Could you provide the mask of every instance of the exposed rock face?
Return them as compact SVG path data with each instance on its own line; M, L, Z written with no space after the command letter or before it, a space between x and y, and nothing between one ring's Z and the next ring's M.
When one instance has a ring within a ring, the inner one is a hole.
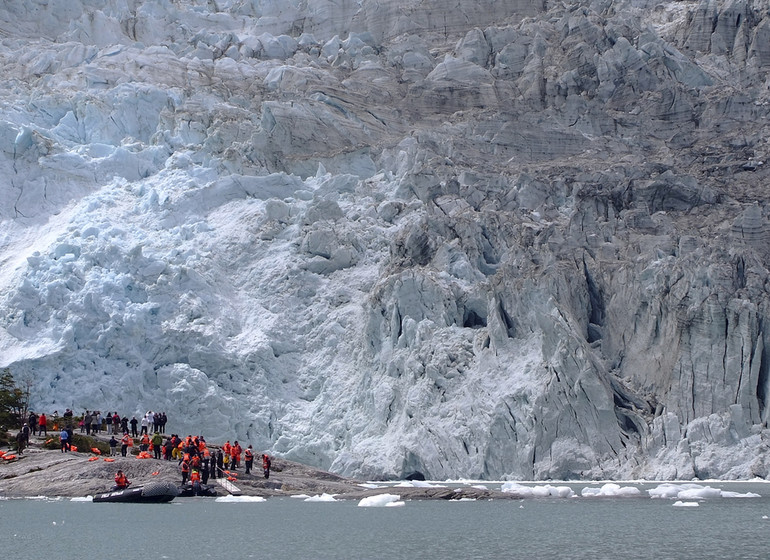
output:
M102 5L61 0L0 7L3 109L0 123L2 303L0 317L3 365L35 379L39 408L166 409L195 430L249 439L258 447L346 475L515 478L668 478L765 476L769 397L767 208L770 27L767 1L516 3L280 2L108 2Z

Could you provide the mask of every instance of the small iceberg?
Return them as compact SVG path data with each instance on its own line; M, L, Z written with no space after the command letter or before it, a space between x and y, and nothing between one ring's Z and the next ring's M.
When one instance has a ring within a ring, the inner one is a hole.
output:
M336 502L334 495L323 493L324 494L311 496L305 498L304 502Z
M398 507L404 505L404 501L400 501L400 495L390 494L378 494L380 495L371 496L361 499L357 507Z
M229 495L225 496L222 496L215 498L214 502L235 503L245 503L260 502L264 502L267 500L265 498L258 496L238 496Z

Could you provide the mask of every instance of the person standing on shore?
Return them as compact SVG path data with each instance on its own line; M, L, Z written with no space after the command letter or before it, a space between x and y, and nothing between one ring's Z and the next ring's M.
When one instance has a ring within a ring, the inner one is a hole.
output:
M218 469L217 476L222 477L224 469L224 455L221 448L217 451L216 460L216 465Z
M132 440L128 433L129 432L125 432L123 437L121 441L121 453L123 457L127 457L127 450L129 446L133 444Z
M270 455L264 454L262 456L263 468L264 478L268 480L270 472L271 464L271 460L269 456Z
M25 446L26 440L24 434L22 430L19 430L19 431L16 436L17 445L18 449L18 455L22 455L23 454L23 450Z
M236 439L231 447L231 469L237 469L240 465L240 459L242 448Z
M29 440L30 436L30 429L28 423L24 423L22 430L23 435L24 434L25 444L28 448L30 444Z
M83 419L85 427L85 431L86 435L90 435L91 433L91 427L93 419L91 413L87 410L85 415Z
M61 452L64 453L70 451L69 434L65 427L61 429L60 436L60 440Z
M45 413L41 413L39 417L38 422L39 431L38 435L42 435L44 431L47 438L47 419Z
M116 447L117 449L118 442L112 434L110 441L109 439L110 452L111 456L115 456L117 453Z
M133 416L130 422L131 426L131 433L132 437L138 437L138 433L137 429L138 421L135 416Z
M28 423L31 429L32 433L32 435L36 435L38 427L38 418L36 414L34 412L30 411L28 419Z
M245 474L250 474L253 464L254 455L252 445L248 445L248 446L244 453L245 467Z
M151 439L151 443L153 448L154 458L160 460L161 458L161 452L162 448L163 440L162 436L156 431Z
M186 484L189 473L190 466L189 465L188 461L185 457L181 462L180 467L182 478L182 485Z

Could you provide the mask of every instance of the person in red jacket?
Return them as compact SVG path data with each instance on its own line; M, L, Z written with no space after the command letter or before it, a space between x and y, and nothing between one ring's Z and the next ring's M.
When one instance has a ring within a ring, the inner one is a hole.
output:
M47 438L47 419L45 414L41 412L38 422L39 430L38 435L42 435L44 431Z
M123 490L127 488L130 484L130 482L125 475L122 470L118 470L115 476L115 485L112 490Z

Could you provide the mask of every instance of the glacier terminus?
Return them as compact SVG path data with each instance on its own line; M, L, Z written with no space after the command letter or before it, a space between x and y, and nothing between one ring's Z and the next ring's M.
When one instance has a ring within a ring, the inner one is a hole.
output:
M768 0L403 1L399 0L19 0L0 4L0 367L31 383L33 410L96 409L130 414L163 409L180 432L247 441L258 449L349 476L502 479L745 479L767 476L770 399L770 197L770 8Z

